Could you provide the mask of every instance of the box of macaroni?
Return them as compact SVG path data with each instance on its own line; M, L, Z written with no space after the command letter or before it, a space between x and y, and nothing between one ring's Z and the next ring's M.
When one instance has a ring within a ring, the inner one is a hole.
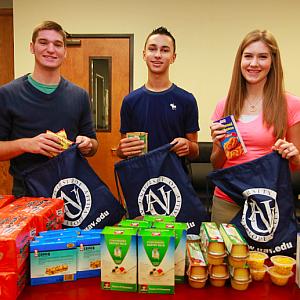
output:
M185 275L185 270L186 252L187 230L187 225L186 223L174 222L158 222L153 224L153 228L172 229L175 231L175 258L174 256L175 262L174 260L175 268L175 283L184 283Z
M141 293L145 293L174 294L175 278L174 258L175 254L175 234L174 230L168 229L148 228L150 229L140 229L138 236L138 291Z
M43 238L36 240L30 242L30 281L31 285L37 285L69 281L77 280L77 253L76 240L72 237L63 237L61 238Z
M134 228L106 226L101 233L101 242L100 240L101 248L101 285L102 289L107 290L129 291L133 292L137 290L137 244L136 244L138 228Z
M236 158L246 153L247 151L241 135L240 134L235 120L233 115L229 115L214 122L216 123L217 122L225 126L226 133L224 138L220 141L225 153L228 160Z

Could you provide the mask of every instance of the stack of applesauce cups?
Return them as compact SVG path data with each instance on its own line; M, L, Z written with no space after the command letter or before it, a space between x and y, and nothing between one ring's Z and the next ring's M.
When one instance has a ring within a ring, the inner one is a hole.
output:
M247 259L247 263L250 269L250 273L253 280L257 281L261 281L263 280L268 269L268 268L265 264L265 260L268 259L268 255L265 253L257 251L251 251L249 252L249 256Z
M246 290L251 282L251 277L249 269L247 263L247 259L249 255L249 251L248 244L238 230L235 225L231 224L221 224L219 229L222 237L226 246L226 250L228 254L228 261L231 284L232 287L237 290Z
M294 265L295 265L296 261L294 258L288 256L278 255L274 255L276 256L272 256L270 260L273 264L273 266L269 267L268 272L270 276L271 280L275 285L282 286L286 285L289 279L293 274L292 270Z

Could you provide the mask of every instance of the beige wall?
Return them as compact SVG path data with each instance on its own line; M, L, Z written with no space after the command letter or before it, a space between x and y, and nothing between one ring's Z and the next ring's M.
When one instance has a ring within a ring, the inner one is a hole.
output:
M300 0L254 0L250 1L242 0L131 0L54 0L50 1L42 0L14 0L15 60L15 75L19 76L33 69L33 60L28 47L33 27L42 21L48 19L58 21L69 33L95 33L99 34L112 33L134 33L134 89L143 84L146 78L146 69L141 55L145 37L154 28L164 24L174 35L177 42L177 60L171 68L171 79L177 84L193 93L197 99L200 112L200 121L201 131L199 135L199 140L204 141L210 140L209 130L210 118L217 101L226 94L231 76L231 71L236 50L241 40L247 32L257 28L262 29L269 29L275 36L280 46L285 74L285 81L286 89L295 94L300 96L300 78L298 70L300 70Z

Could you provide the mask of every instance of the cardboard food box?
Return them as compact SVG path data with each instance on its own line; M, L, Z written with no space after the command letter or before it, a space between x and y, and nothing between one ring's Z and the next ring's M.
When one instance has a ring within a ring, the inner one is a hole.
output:
M101 270L101 260L100 239L100 235L90 234L84 234L86 235L77 236L77 242L76 240L77 250L77 279L84 278L96 277L100 276Z
M241 259L245 259L247 258L249 254L249 250L248 245L246 241L234 224L221 224L219 229L225 243L227 251L233 259L234 258Z
M207 264L205 259L201 250L200 243L198 242L191 242L187 244L187 248L188 266L187 273L189 277L201 280L203 279L207 279Z
M141 229L138 235L138 291L141 293L151 293L170 294L174 294L175 276L174 260L175 252L175 230L150 228L152 229Z
M200 230L200 234L201 246L204 252L206 252L213 255L224 255L225 253L225 246L224 241L216 224L217 223L211 222L202 222Z
M137 290L137 235L138 228L116 227L106 226L103 230L101 236L101 285L102 289L108 290L129 291L133 292Z
M36 240L30 242L30 281L31 285L37 285L62 282L67 281L73 281L77 279L77 256L76 241L71 237L64 237L60 238L43 238Z
M16 199L15 198L13 195L0 195L0 208L3 207L12 202Z
M30 232L31 234L31 229L30 220L25 216L16 216L12 215L5 218L10 220L9 224L5 225L3 223L0 227L0 272L17 272L25 262L28 258L29 253L28 248L29 242L32 238Z
M152 224L153 223L148 221L142 220L135 220L125 219L127 220L123 220L117 224L119 225L117 226L126 227L144 228L151 228Z
M158 222L175 222L176 220L175 216L159 215L144 215L143 220L148 221L153 223Z
M185 274L185 268L186 252L187 230L187 225L186 223L174 222L158 222L153 224L153 228L172 229L175 231L175 283L182 283L184 282Z
M215 121L224 125L226 133L224 138L221 140L221 144L228 160L237 158L238 157L246 153L247 151L241 135L239 132L238 127L235 120L233 115L230 115Z
M145 146L144 147L143 151L141 152L144 154L148 152L148 133L144 132L128 132L127 134L126 132L126 137L128 138L132 137L136 137L143 141Z

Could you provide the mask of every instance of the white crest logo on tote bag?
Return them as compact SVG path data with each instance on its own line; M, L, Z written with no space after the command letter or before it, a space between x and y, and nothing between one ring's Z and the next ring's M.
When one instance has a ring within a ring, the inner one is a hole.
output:
M266 242L272 240L277 227L279 223L279 212L278 205L276 200L277 194L275 191L269 189L261 188L252 188L244 191L243 195L246 199L244 205L242 218L241 223L244 227L249 237L256 241L261 242ZM252 196L253 195L257 195L262 198L259 206Z
M162 214L177 216L180 211L182 203L182 199L181 194L177 186L174 181L167 177L163 176L158 176L160 177L150 179L145 183L140 192L138 198L139 212L140 210L141 215L149 214L149 213L153 215Z
M87 186L81 181L76 178L66 178L59 181L54 188L52 198L59 198L64 200L65 204L65 214L69 220L65 220L63 224L67 226L75 227L80 225L89 213L91 207L92 201L91 194Z

